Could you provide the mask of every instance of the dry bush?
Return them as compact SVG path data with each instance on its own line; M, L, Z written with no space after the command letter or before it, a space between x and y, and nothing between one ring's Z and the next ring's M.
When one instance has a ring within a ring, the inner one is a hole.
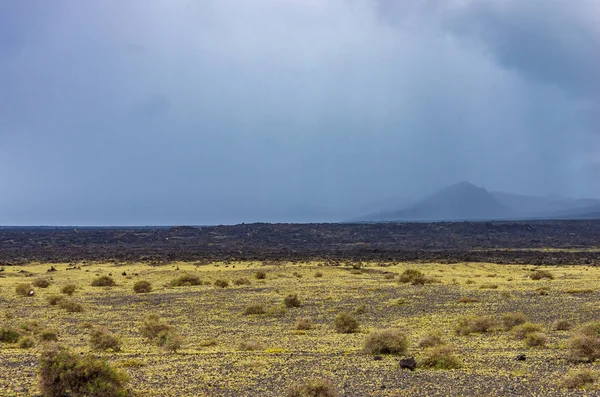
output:
M152 291L152 285L149 281L145 280L142 280L135 282L133 286L133 291L136 293L148 293Z
M121 343L118 337L112 333L107 329L103 327L100 327L93 330L91 334L89 343L92 349L98 351L104 351L111 350L117 352L121 350Z
M79 312L83 312L83 306L79 303L72 300L70 299L64 298L59 301L58 302L58 306L70 313Z
M97 278L92 281L91 286L98 287L109 287L116 286L116 284L113 278L109 276L104 275Z
M202 282L198 276L189 274L184 274L174 279L170 282L170 286L174 287L191 286L195 286L202 285Z
M268 317L277 318L283 317L286 313L287 311L284 305L278 305L268 308L265 313Z
M548 271L544 270L535 270L530 276L531 279L534 280L548 279L550 280L554 279L553 275Z
M218 341L215 339L206 339L208 340L203 340L198 343L199 346L204 347L209 347L216 346L218 345Z
M406 353L408 346L408 341L406 335L403 330L396 328L390 328L372 332L368 335L363 346L363 352L370 354L388 354L401 355Z
M35 342L32 337L24 336L26 337L22 337L19 341L19 348L26 349L31 348L35 346Z
M243 285L249 285L252 283L246 278L239 278L235 280L234 280L233 284L238 286Z
M40 288L48 288L50 285L51 284L49 280L44 278L40 278L33 281L33 286Z
M362 304L358 306L354 309L354 314L358 315L366 313L366 305Z
M299 307L301 306L301 302L296 294L290 294L284 298L284 305L288 308Z
M3 328L5 327L1 328L0 329L0 342L3 343L15 343L19 340L20 336L19 332L13 329L9 328Z
M487 316L471 316L467 317L464 317L460 319L455 331L458 335L468 335L472 333L484 333L490 331L494 324L493 319Z
M342 312L335 318L334 323L335 330L339 333L353 333L357 332L359 328L359 324L357 320L353 316L346 312Z
M523 340L529 334L536 333L540 333L544 331L541 325L527 322L514 327L513 326L512 333L513 337L518 340Z
M229 282L226 280L223 279L219 279L214 282L214 284L215 286L221 288L225 288L229 286Z
M436 281L433 278L425 276L422 272L414 269L406 269L399 277L399 282L405 283L409 283L413 285L421 285L433 283Z
M263 343L256 341L244 341L239 344L239 350L246 351L250 351L263 350L267 349Z
M58 336L56 331L51 329L44 329L40 331L38 336L41 341L47 342L52 341L56 341L58 340Z
M262 280L267 278L267 275L265 271L259 270L260 271L256 271L255 276L256 279Z
M573 322L563 319L559 319L554 321L552 325L552 329L558 331L564 331L571 330L574 326Z
M593 385L597 381L598 377L598 373L589 369L583 368L581 369L575 369L568 372L559 382L559 386L570 389L580 389L588 387Z
M162 331L163 332L168 331L172 329L172 326L163 320L155 313L151 313L146 317L142 323L139 328L141 335L145 338L152 341L156 339Z
M176 332L172 327L171 329L164 331L160 332L157 337L155 341L156 344L165 350L172 353L176 353L181 347L183 343L183 337Z
M338 397L339 395L336 389L332 383L326 380L320 379L308 379L290 386L286 393L286 397Z
M505 330L509 331L516 326L526 323L526 317L524 313L520 312L511 312L503 314L501 321L503 326Z
M15 290L16 294L25 297L33 296L33 290L30 284L23 283L19 283L21 284L16 285Z
M67 284L69 285L65 285L61 290L62 293L71 296L76 291L77 287L75 284Z
M568 355L571 360L578 361L593 361L600 358L600 322L589 322L573 330L568 341Z
M421 338L418 343L418 346L422 348L428 348L437 346L445 344L442 339L441 337L442 336L437 333L428 333Z
M36 334L39 332L40 328L39 322L35 320L27 320L20 324L20 328L23 332Z
M50 305L56 305L61 301L65 298L64 297L60 295L49 295L46 299Z
M455 354L453 347L449 345L439 345L431 348L427 348L419 360L419 366L421 367L444 370L460 368L462 364L460 360Z
M496 284L483 284L479 286L479 289L498 289L499 286Z
M298 330L310 330L312 327L312 319L309 317L300 317L296 319L295 329Z
M396 275L396 273L387 273L384 275L384 279L389 280L394 279Z
M41 354L38 375L38 386L43 397L59 397L67 395L73 397L123 397L130 396L129 391L125 388L128 378L126 374L113 368L109 363L104 360L98 359L90 355L82 357L63 348L54 346Z
M266 312L264 305L260 304L250 304L244 308L243 314L246 315L256 315L265 314Z
M319 278L323 277L323 273L319 271L315 272L314 276L315 278Z
M546 346L548 340L547 335L541 332L533 332L525 335L524 342L527 347L542 347Z

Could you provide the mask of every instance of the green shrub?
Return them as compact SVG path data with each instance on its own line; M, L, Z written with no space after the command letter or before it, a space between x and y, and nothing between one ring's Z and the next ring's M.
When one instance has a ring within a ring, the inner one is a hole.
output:
M234 285L240 286L243 285L249 285L252 283L246 278L239 278L233 281Z
M35 346L35 344L34 340L30 337L29 337L25 336L27 337L22 337L19 341L19 347L23 349L26 349L31 348Z
M458 324L455 330L458 335L468 335L472 333L485 333L491 330L494 325L494 320L487 316L468 316L460 319Z
M255 273L255 278L260 280L268 278L267 277L266 272L261 270L260 270Z
M321 379L308 379L290 386L286 393L286 397L338 397L339 395L333 384L328 381Z
M6 328L2 327L4 328L0 328L0 342L3 343L16 343L19 339L21 334L17 331L9 328Z
M43 352L41 356L38 375L40 392L43 397L58 397L67 395L73 397L125 397L131 395L124 385L129 381L126 374L113 368L109 363L104 360L96 358L90 355L82 357L63 348L55 347Z
M197 286L202 284L202 283L199 277L195 275L188 274L184 274L174 279L170 282L171 287L192 286Z
M90 336L90 346L93 350L100 351L104 351L111 350L117 352L121 350L121 344L119 338L104 327L100 327L93 330Z
M428 348L443 345L444 343L441 337L442 336L437 333L428 333L421 338L418 343L418 346L422 348Z
M523 340L529 334L536 333L540 333L544 330L540 324L536 324L527 322L516 326L512 330L512 334L515 339L519 340Z
M461 360L455 355L454 350L451 345L440 345L426 349L419 361L419 366L421 367L444 370L449 369L456 369L461 367Z
M301 306L301 302L296 294L290 294L284 298L284 305L288 308L299 307Z
M135 293L148 293L152 291L152 284L148 281L144 280L140 280L140 281L135 282L133 286L133 289Z
M530 276L531 279L534 280L548 279L550 280L554 279L553 275L548 271L544 270L535 270Z
M581 389L586 388L593 385L597 381L598 377L598 373L589 369L583 368L581 369L575 369L568 372L559 382L559 386L570 389Z
M60 301L64 299L64 297L60 295L49 295L46 299L50 305L57 305Z
M312 319L309 317L300 317L296 319L295 329L298 330L308 330L312 328Z
M363 352L370 354L388 354L401 355L406 353L408 346L408 341L405 333L401 329L395 328L390 328L373 332L368 335L363 346Z
M16 284L15 291L18 295L26 297L33 296L34 292L30 284L22 283L21 283L17 285Z
M225 288L229 286L229 282L227 280L219 279L214 282L214 284L215 286L221 288Z
M353 316L345 312L341 312L335 319L334 324L335 330L339 333L353 333L357 332L359 328L359 324L357 320Z
M526 323L526 317L524 313L520 312L510 312L503 315L501 320L505 330L509 331L516 326Z
M37 279L32 282L33 286L40 288L47 288L50 286L50 282L48 279L42 278L41 279Z
M69 284L64 286L63 286L61 290L62 293L69 296L73 295L77 288L78 287L74 284Z
M98 287L109 287L116 286L116 284L113 278L109 276L104 275L97 278L92 281L91 286Z
M256 315L265 314L266 311L263 304L251 304L247 306L246 306L244 310L244 315Z
M60 307L68 312L83 312L83 306L79 303L72 300L71 299L63 298L58 303L59 307Z

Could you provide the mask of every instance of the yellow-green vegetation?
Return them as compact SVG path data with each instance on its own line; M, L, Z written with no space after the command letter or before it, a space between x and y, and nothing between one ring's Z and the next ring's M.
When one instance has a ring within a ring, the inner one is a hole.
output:
M599 320L600 267L503 265L483 263L431 264L372 262L356 267L342 261L334 266L319 261L298 263L278 262L231 262L150 264L146 263L65 263L6 266L0 278L0 396L22 397L67 392L71 395L111 396L129 392L145 396L255 396L316 395L310 390L330 390L338 395L379 396L447 395L450 389L454 395L474 396L507 394L555 396L597 394L597 380L565 382L567 371L597 370L600 356L600 326L591 322ZM65 363L63 375L72 385L55 385L50 363ZM85 365L110 392L102 394L81 375ZM415 372L399 369L398 358L414 357L418 364ZM115 285L91 286L93 281L107 276ZM310 387L312 377L325 380L329 388ZM549 271L554 278L532 279L536 270ZM32 286L34 280L51 280L46 288ZM151 285L139 294L134 285ZM107 335L118 340L117 344L106 343ZM221 289L217 280L227 281L229 286ZM15 291L22 284L23 296ZM593 291L574 295L571 291ZM525 353L525 361L515 359ZM489 284L498 288L480 288Z
M297 383L289 387L286 394L287 397L335 397L340 396L333 384L327 380L319 379L310 379Z

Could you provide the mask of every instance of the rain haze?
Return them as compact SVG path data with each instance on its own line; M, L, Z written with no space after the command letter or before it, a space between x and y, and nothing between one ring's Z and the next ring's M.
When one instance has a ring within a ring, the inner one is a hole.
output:
M388 0L258 0L148 1L144 0L66 1L3 0L0 9L0 225L126 225L215 224L262 221L338 221L373 210L381 203L420 197L463 179L491 190L545 196L600 197L600 2L593 0L432 0L403 2Z

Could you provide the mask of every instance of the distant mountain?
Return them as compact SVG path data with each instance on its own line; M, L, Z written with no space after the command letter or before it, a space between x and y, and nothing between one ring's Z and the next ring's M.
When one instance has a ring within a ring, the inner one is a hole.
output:
M515 194L500 192L491 192L492 196L501 204L512 209L518 213L534 215L537 214L547 214L552 212L573 211L580 209L594 209L592 207L600 205L600 199L577 199L554 197L544 197L524 195ZM594 212L585 210L585 212Z
M404 209L373 214L363 219L367 221L442 221L465 220L488 220L509 218L515 215L514 211L501 203L485 189L466 182L457 183L440 191L416 204Z

